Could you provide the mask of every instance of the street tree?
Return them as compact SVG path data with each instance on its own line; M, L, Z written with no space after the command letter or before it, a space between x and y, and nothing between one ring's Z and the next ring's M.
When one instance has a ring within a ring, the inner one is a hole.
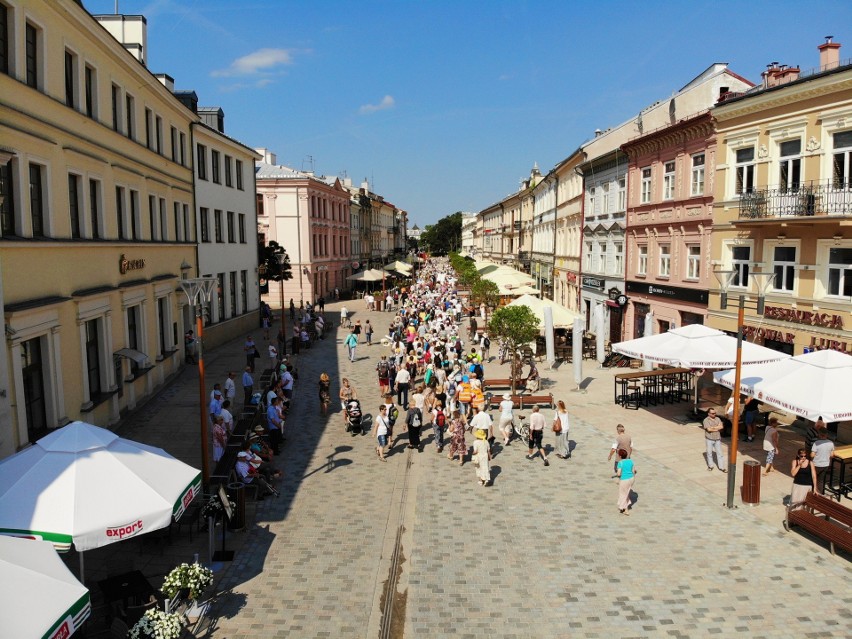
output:
M283 246L272 240L266 245L258 244L258 259L259 271L267 281L273 281L280 282L289 280L293 277L291 264L287 253ZM284 256L279 262L279 255Z
M512 363L512 394L515 394L517 373L515 369L516 356L522 346L534 341L538 335L540 321L527 306L506 306L495 310L488 325L489 335L503 340L509 352Z
M427 225L420 238L420 244L428 246L429 252L436 255L445 254L459 249L461 245L461 235L462 215L461 211L442 218L435 225Z
M471 290L471 299L474 305L479 305L484 303L487 307L495 308L499 302L499 286L494 282L480 277L473 284Z

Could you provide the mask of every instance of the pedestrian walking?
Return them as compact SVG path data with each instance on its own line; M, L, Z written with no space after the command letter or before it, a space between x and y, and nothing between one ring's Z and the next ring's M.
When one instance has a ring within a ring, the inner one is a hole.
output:
M555 435L555 451L558 458L563 459L569 459L571 456L570 446L568 438L569 428L569 418L566 406L563 400L557 401L557 409L555 413L552 425L552 429Z
M514 405L510 395L507 393L502 395L502 400L499 405L500 413L500 418L498 424L498 428L504 438L503 442L504 446L509 446L512 437L513 425L513 409Z
M194 332L191 330L187 330L184 337L185 355L185 362L194 364L196 363L195 354L195 343Z
M793 478L793 483L790 498L790 505L793 507L801 507L806 498L807 494L813 490L817 482L816 472L815 467L809 458L805 448L798 449L796 458L792 461L791 468L791 474Z
M255 358L259 357L259 353L253 340L252 335L248 335L244 344L244 351L246 358L246 366L248 366L253 374L255 367Z
M774 417L770 418L764 434L763 449L766 453L766 466L763 475L768 475L773 469L774 458L779 452L778 419Z
M270 342L268 345L268 355L270 362L270 366L273 370L273 371L277 370L278 364L278 350L274 344Z
M824 489L826 478L830 468L831 461L835 448L835 444L828 439L828 430L825 428L819 430L817 438L812 447L812 461L816 474L815 489L819 494L824 494Z
M374 331L370 320L366 320L364 328L364 332L367 346L372 346L372 336Z
M433 405L432 414L432 426L435 444L437 453L442 453L444 446L444 435L446 428L446 416L442 402L436 399Z
M451 437L450 452L447 459L453 460L457 455L459 458L459 465L463 466L465 456L467 452L467 446L465 440L466 421L459 410L455 410L452 414L449 427Z
M380 388L380 396L384 397L390 390L390 376L391 366L386 355L382 355L380 360L377 364L376 369L378 377L378 384Z
M234 404L236 392L234 379L236 374L232 371L229 371L226 378L224 385L224 398Z
M545 466L550 466L548 461L545 449L542 443L543 439L543 433L546 423L544 416L540 412L540 405L535 405L529 421L529 449L527 459L532 460L540 453Z
M344 424L345 426L348 422L346 412L348 403L357 398L357 393L355 389L351 384L348 378L341 378L341 386L339 392L339 398L341 402L341 406Z
M289 304L289 312L291 323L295 321L296 315L296 309L293 298L291 298Z
M358 343L358 339L354 329L352 329L346 339L345 344L348 350L348 354L350 362L355 362L355 358L356 348Z
M321 415L327 415L328 406L330 402L330 379L327 373L323 372L320 376L318 387Z
M754 440L756 429L756 420L759 414L759 408L762 402L755 397L750 397L745 401L742 414L746 429L747 442L753 442Z
M628 459L632 456L633 447L632 437L625 432L625 428L621 423L616 426L617 435L612 445L608 458L608 462L615 454L615 461L613 467L613 473L612 478L617 477L617 465L620 458L617 454L618 450L626 450Z
M253 394L253 380L251 368L247 365L242 376L242 383L244 390L244 408L246 408L250 405Z
M627 450L619 449L618 454L620 458L617 464L617 474L619 478L618 501L618 507L621 514L630 515L628 511L631 506L631 491L635 481L636 469L633 460L627 457Z
M411 376L407 368L401 367L396 374L395 381L397 392L397 400L400 406L408 406L408 393L410 384Z
M725 459L722 453L721 440L721 432L724 427L722 421L717 415L715 409L711 408L703 423L703 427L705 431L706 459L708 472L713 470L713 454L715 451L716 457L716 464L721 472L726 473L727 471Z
M476 429L474 442L473 442L471 459L476 469L478 481L481 486L485 486L489 485L491 480L490 469L490 465L491 455L490 446L487 441L487 432L483 429Z
M385 448L388 444L389 428L386 405L382 404L379 408L379 412L374 421L372 432L377 441L376 451L377 455L381 461L386 462L385 453Z
M320 296L317 303L319 310L320 313L324 313L325 301L324 297Z
M409 403L409 407L406 416L406 423L409 439L409 443L407 447L410 449L416 449L422 453L420 438L421 429L423 420L422 410L416 406L416 401L412 398Z

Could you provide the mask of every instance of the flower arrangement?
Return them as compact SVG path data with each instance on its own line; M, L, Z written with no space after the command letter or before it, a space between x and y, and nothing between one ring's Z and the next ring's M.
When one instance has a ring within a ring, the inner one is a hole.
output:
M130 629L128 636L131 639L178 639L186 622L182 615L174 613L167 613L158 609L151 609L146 611L139 621Z
M218 495L213 495L204 504L201 509L200 516L205 521L212 516L215 520L219 518L224 514L224 507ZM236 508L235 502L231 501L230 504L232 511Z
M189 589L188 600L196 600L203 590L210 586L213 581L213 571L197 563L182 563L167 575L161 589L164 595L169 598L174 598L181 589Z

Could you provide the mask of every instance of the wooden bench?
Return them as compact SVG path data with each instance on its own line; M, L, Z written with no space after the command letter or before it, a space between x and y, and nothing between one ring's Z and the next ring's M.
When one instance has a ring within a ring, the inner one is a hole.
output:
M512 380L509 378L503 378L499 379L488 379L483 382L483 384L486 390L505 389L510 389L512 385ZM527 380L527 377L515 380L515 388L525 388Z
M818 493L810 492L803 503L788 505L786 518L784 524L785 529L789 531L792 526L799 526L818 537L830 543L831 554L835 554L835 546L839 546L848 552L852 552L852 510Z
M542 395L532 395L528 396L522 395L512 395L511 398L514 407L519 409L530 408L536 405L545 406L549 408L554 408L553 394L544 394ZM492 396L490 402L490 408L498 408L502 400L502 396Z

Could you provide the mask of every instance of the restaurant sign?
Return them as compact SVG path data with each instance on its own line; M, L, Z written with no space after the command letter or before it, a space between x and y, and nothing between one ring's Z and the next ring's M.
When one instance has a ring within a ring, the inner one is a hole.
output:
M605 280L601 278L592 277L588 276L582 276L582 288L594 289L598 290L603 291L605 287Z
M671 300L701 304L707 304L708 300L708 290L669 286L664 286L654 283L650 283L634 281L627 281L625 287L627 292L654 296Z
M766 306L765 309L764 317L768 319L775 319L788 322L793 323L837 329L843 330L843 321L842 316L832 314L806 311L802 311L795 309L770 306Z
M123 275L132 270L137 270L145 268L145 259L138 259L130 260L126 259L124 254L121 254L119 262L119 269L121 274Z

